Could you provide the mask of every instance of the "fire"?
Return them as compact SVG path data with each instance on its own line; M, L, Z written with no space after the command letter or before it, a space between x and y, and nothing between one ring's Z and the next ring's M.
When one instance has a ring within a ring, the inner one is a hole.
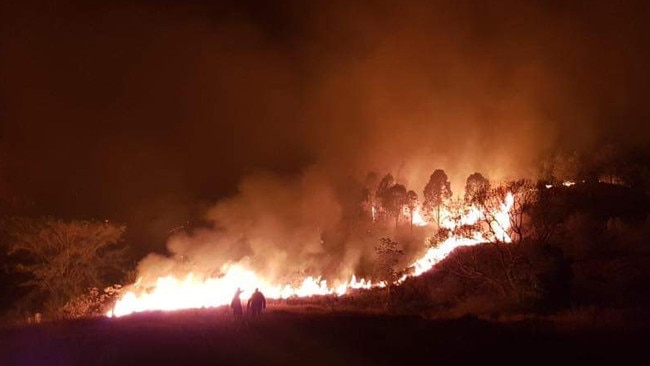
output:
M156 310L167 311L194 308L218 307L229 304L231 299L237 288L244 290L241 296L242 300L247 300L255 288L259 288L268 299L284 299L292 297L304 297L318 295L343 295L352 289L369 289L375 287L384 287L387 283L357 279L354 275L348 280L330 284L320 277L306 277L296 285L271 283L240 263L228 263L221 268L221 276L217 278L205 278L194 273L188 273L183 279L172 276L159 277L152 286L143 286L140 279L120 298L106 315L110 317L118 317L137 312ZM458 247L478 244L494 240L510 242L508 234L510 227L510 211L514 203L514 196L508 192L502 204L491 212L485 212L474 206L463 208L461 212L446 211L442 213L440 227L449 230L450 236L438 245L427 250L425 254L411 264L411 276L418 276L427 271ZM475 225L482 222L489 224L482 230L477 230L470 235L461 235L453 234L456 228L466 225ZM419 206L413 213L413 224L423 226L429 224L422 218ZM407 276L403 276L398 282L403 281Z
M222 268L223 276L218 278L201 279L190 273L183 279L178 279L172 276L159 277L151 291L144 291L138 295L133 291L127 292L106 316L122 316L137 312L152 310L163 310L167 311L194 308L216 307L229 304L231 299L237 288L245 290L240 297L247 301L255 288L259 288L269 299L284 299L292 297L304 297L318 295L343 295L350 289L367 289L382 285L362 279L358 281L354 274L349 281L335 284L332 288L328 285L327 281L320 278L306 277L299 286L283 285L274 285L260 277L253 271L239 264L227 264ZM140 288L138 280L133 288Z
M418 276L429 270L448 255L455 249L460 246L469 246L496 240L504 242L511 242L511 238L508 234L511 224L510 219L510 212L514 204L514 196L509 191L504 201L495 212L485 213L475 206L471 206L465 214L454 220L454 215L447 211L441 221L441 227L452 231L460 226L469 225L474 225L482 221L487 221L490 227L487 231L474 231L470 237L466 236L452 235L437 246L431 248L419 259L414 262L413 267L413 276ZM494 238L486 236L489 232ZM486 215L490 215L490 219L486 219Z
M418 207L414 210L412 220L413 225L420 226L424 226L428 225L428 223L422 216L420 212L420 208Z

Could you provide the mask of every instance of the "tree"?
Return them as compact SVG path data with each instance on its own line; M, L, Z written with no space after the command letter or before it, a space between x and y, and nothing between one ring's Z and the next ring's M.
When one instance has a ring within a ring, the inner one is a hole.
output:
M365 198L362 204L363 208L366 212L370 212L371 218L374 223L376 217L377 201L377 196L376 196L379 180L377 173L373 172L369 172L366 177L364 183L363 194Z
M537 200L538 192L537 186L527 179L521 179L519 180L514 180L490 189L481 200L474 200L473 204L481 210L482 214L481 221L483 222L488 234L486 237L492 242L511 242L517 244L524 238L529 236L532 227L530 223L530 219L531 211ZM506 206L510 208L505 212Z
M407 192L405 186L400 184L396 184L389 189L383 197L382 203L384 208L388 214L395 217L395 221L396 229L398 224L399 218L403 213L404 206L407 204Z
M376 196L380 198L384 196L389 189L394 185L395 185L395 180L392 174L388 173L382 178L377 187Z
M444 170L436 169L432 174L424 189L424 200L423 204L425 211L429 216L436 210L436 221L440 226L440 210L442 205L451 198L452 194L448 178Z
M526 257L521 247L523 239L530 236L531 228L530 219L531 211L535 203L538 192L535 185L529 180L523 179L505 183L480 194L480 199L475 199L471 202L478 207L482 213L483 230L485 230L486 246L492 253L492 261L489 265L489 270L483 267L488 263L481 263L474 258L460 257L456 259L456 274L462 274L468 278L482 278L493 285L503 294L507 294L518 301L532 295L534 277L531 270L530 258ZM511 201L507 202L510 195Z
M412 233L413 225L413 219L414 211L416 210L418 202L418 197L416 192L412 190L409 190L406 195L406 205L408 209L410 218L410 229Z
M542 244L548 244L557 233L563 221L561 213L563 209L561 201L558 196L558 190L554 187L548 188L541 182L535 183L527 179L513 180L488 191L486 199L478 204L484 214L483 220L490 231L490 237L495 241L503 240L502 232L507 231L507 236L514 245L518 244L525 239L533 239ZM504 214L501 210L509 194L513 196L508 214L508 220L501 219L497 216Z
M404 251L400 248L399 243L388 237L379 238L379 245L375 249L377 256L377 267L376 269L379 279L386 283L388 302L390 304L392 288L399 279L402 271L398 271L396 267L400 259L404 255Z
M478 203L480 204L486 200L490 189L490 184L489 180L480 173L476 172L467 177L466 181L464 199L467 204Z
M13 217L2 221L2 228L8 238L6 244L8 254L14 258L14 269L27 275L27 279L22 285L30 287L30 296L41 300L45 312L55 316L61 312L65 304L86 292L88 288L103 287L124 273L126 258L126 247L120 243L125 230L125 226L104 222L79 220L75 221L65 221L48 217L38 219Z
M386 212L386 208L382 206L387 199L386 197L388 193L389 189L395 185L395 181L392 175L388 172L382 179L379 183L375 196L377 200L380 204L377 210L378 216L384 216Z

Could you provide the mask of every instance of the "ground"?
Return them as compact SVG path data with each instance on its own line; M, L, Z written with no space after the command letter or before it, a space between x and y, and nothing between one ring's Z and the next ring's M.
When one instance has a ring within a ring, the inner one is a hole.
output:
M645 359L645 349L650 331L643 327L610 329L560 328L542 322L525 320L507 322L482 320L471 317L443 320L429 320L418 317L327 312L292 311L281 308L269 308L258 321L245 324L235 322L225 308L166 313L160 312L140 314L118 319L100 318L6 327L0 331L0 365L275 365L348 365L463 364L471 362L509 364L528 364L568 362L615 362L619 364Z

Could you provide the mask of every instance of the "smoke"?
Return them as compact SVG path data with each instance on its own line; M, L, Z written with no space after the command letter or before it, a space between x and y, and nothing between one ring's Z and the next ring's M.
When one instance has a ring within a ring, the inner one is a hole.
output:
M169 238L167 246L173 260L152 254L139 265L143 273L157 268L160 273L192 267L208 274L229 261L244 261L274 279L295 272L345 276L366 269L379 235L397 236L413 255L428 233L368 232L369 228L351 224L367 172L388 173L420 195L432 171L443 168L450 178L454 195L461 196L466 176L478 171L493 181L535 176L542 160L557 151L594 153L606 139L627 146L643 146L648 143L646 102L650 86L646 65L650 60L644 2L576 1L425 2L412 0L363 3L344 1L280 2L210 2L113 4L105 9L88 6L34 7L37 11L9 4L3 18L0 68L4 82L0 93L6 124L1 131L14 162L18 187L51 187L50 201L67 207L74 196L79 210L92 208L118 216L139 213L128 226L141 226L146 218L157 216L156 230L182 215L195 200L214 198L217 192L233 192L205 210L208 227ZM49 124L22 123L36 120L57 121ZM67 161L72 169L61 168L60 161Z
M536 176L541 160L555 151L585 151L594 148L614 130L602 114L625 116L622 106L600 105L612 95L607 89L612 86L624 105L634 104L634 97L620 85L639 87L622 68L639 66L627 51L630 46L621 44L601 28L610 23L609 6L580 4L548 7L536 2L501 2L498 6L471 2L402 2L367 7L347 2L328 2L297 6L269 26L289 32L267 39L260 24L236 24L256 43L242 49L266 60L262 65L246 56L247 70L255 70L255 81L289 81L290 88L274 99L266 122L283 131L273 147L287 142L312 160L298 175L255 173L242 177L237 195L219 202L205 214L214 227L170 239L169 250L178 257L190 257L200 268L218 268L229 261L242 260L267 277L277 279L292 273L344 277L367 270L379 235L397 237L407 249L408 258L418 253L428 233L422 230L407 234L398 230L376 231L364 225L352 226L347 218L359 204L363 178L369 172L390 173L420 196L430 174L440 167L448 173L455 196L461 196L466 177L477 171L494 180ZM623 24L625 19L634 18L634 8L618 9L620 28L632 43L639 42L637 30ZM624 131L638 127L635 121L620 123L616 129ZM290 119L289 125L278 121Z
M647 73L631 75L631 70L641 68L641 61L629 53L641 50L640 30L631 25L635 19L633 7L608 6L604 4L546 7L536 2L501 2L493 5L458 2L454 4L407 2L399 7L384 5L374 9L336 8L324 13L340 20L321 32L337 56L325 58L319 69L323 74L314 93L310 116L317 121L314 131L321 156L336 169L352 162L355 171L370 167L399 174L420 188L434 169L443 168L449 173L456 191L461 191L466 176L477 170L494 180L534 176L541 159L556 150L585 152L597 149L603 140L618 136L628 143L641 143L628 137L640 130L648 130L636 119L648 114L640 95L647 95L647 87L634 77L647 78ZM616 99L627 106L614 106Z

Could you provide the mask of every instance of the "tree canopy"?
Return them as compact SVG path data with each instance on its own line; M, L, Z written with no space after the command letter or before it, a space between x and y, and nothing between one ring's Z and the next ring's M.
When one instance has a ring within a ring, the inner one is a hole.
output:
M126 226L105 222L79 220L67 221L48 217L35 219L15 217L6 219L2 223L2 228L7 238L4 244L13 261L13 269L26 275L26 280L21 284L30 288L29 298L36 302L33 307L43 307L46 313L55 314L69 301L82 294L90 287L103 286L110 283L110 279L116 279L123 273L126 259L126 247L120 244Z
M436 220L439 224L440 218L440 209L444 202L452 197L452 193L450 183L446 174L443 169L437 169L431 174L430 178L423 191L424 199L423 205L426 213L431 216L435 208L437 210Z
M466 203L480 203L484 202L487 198L488 194L490 190L490 183L488 179L484 177L481 173L476 172L470 175L469 175L466 181L464 199Z

